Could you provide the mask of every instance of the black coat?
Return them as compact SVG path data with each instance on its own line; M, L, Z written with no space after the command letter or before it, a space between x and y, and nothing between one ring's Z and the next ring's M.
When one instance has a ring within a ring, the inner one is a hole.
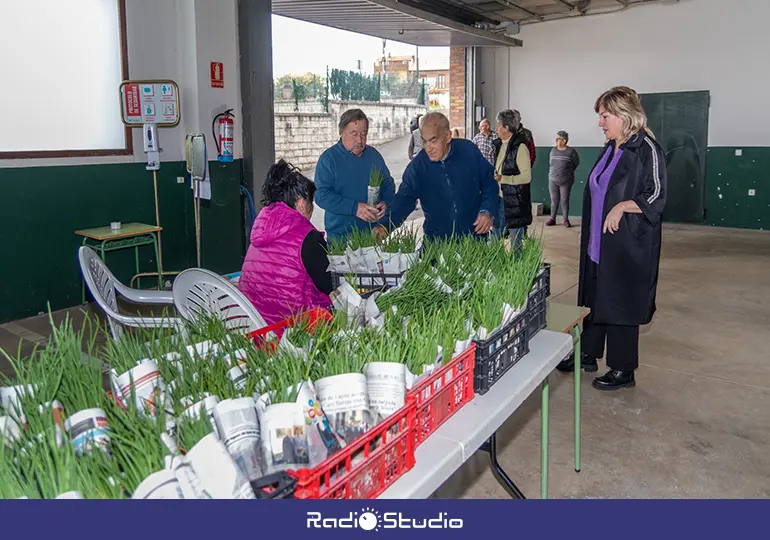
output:
M501 184L504 208L505 229L525 227L532 223L531 189L529 183L519 185ZM520 172L516 159L520 145L528 143L524 134L518 132L509 141L501 168L501 176L518 176ZM492 142L495 149L495 164L502 145L502 140L498 138Z
M659 144L644 131L640 131L621 147L623 153L610 179L605 197L602 215L602 226L610 210L618 203L629 200L635 201L641 210L641 214L625 213L621 219L617 233L602 233L601 239L596 296L592 311L593 320L598 323L622 325L642 325L650 322L656 309L655 303L661 248L661 217L665 206L667 177L664 153ZM584 194L581 237L578 305L586 306L586 267L589 260L587 252L591 221L590 174ZM610 142L602 151L602 155L614 143Z

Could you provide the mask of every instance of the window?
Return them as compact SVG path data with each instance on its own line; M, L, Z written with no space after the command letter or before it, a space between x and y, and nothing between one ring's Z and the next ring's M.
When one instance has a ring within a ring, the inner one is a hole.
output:
M79 0L75 2L56 0L25 0L12 2L0 2L0 113L0 158L21 158L132 154L130 131L121 122L119 87L121 81L128 78L125 18L125 0Z
M443 74L439 74L438 77L437 87L440 88L446 88L446 76Z

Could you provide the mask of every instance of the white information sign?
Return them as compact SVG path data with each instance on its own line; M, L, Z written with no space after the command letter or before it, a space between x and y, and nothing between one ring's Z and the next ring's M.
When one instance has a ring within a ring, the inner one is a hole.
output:
M180 122L179 89L175 82L168 80L160 80L156 81L124 81L120 87L122 120L127 126L140 126L144 124L155 124L159 127L174 127Z

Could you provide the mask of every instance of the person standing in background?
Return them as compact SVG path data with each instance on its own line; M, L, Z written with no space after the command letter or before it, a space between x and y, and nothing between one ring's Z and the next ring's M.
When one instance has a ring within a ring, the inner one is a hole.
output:
M579 157L576 150L568 146L569 134L564 130L557 132L556 147L551 150L549 161L549 185L551 204L551 217L546 223L546 227L555 225L558 208L560 201L564 220L563 225L569 229L571 225L569 218L569 200L571 191L575 178L575 171L579 164Z
M369 122L367 117L361 109L349 109L341 115L339 123L340 140L320 156L315 171L315 182L317 190L315 196L316 203L326 211L324 218L327 239L343 238L355 228L368 230L384 215L395 194L395 184L390 172L381 154L374 148L367 145ZM367 205L369 180L371 173L377 170L385 177L380 189L380 202L375 206Z
M419 125L422 114L418 114L410 123L410 130L411 134L408 149L408 156L411 161L417 153L422 149L422 142Z
M499 191L502 203L499 209L498 217L503 225L503 234L506 228L509 232L512 250L516 250L526 234L528 226L532 223L531 192L531 164L525 135L520 129L520 117L518 112L508 109L500 112L497 118L497 131L499 138L494 141L495 153L495 179L499 184Z
M478 147L484 157L490 164L494 166L494 162L495 152L493 143L498 137L497 133L491 130L491 125L488 119L484 118L479 124L479 132L472 138L472 142Z
M530 167L534 167L536 159L536 148L533 135L531 131L523 126L523 122L520 122L518 133L520 133L525 139L530 158ZM521 119L521 113L517 110L512 111Z

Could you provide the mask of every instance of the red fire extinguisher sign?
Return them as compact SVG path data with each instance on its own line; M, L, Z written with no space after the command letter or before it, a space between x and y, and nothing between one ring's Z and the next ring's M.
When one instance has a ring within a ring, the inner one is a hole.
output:
M211 86L214 88L224 88L223 62L210 62L210 72Z

